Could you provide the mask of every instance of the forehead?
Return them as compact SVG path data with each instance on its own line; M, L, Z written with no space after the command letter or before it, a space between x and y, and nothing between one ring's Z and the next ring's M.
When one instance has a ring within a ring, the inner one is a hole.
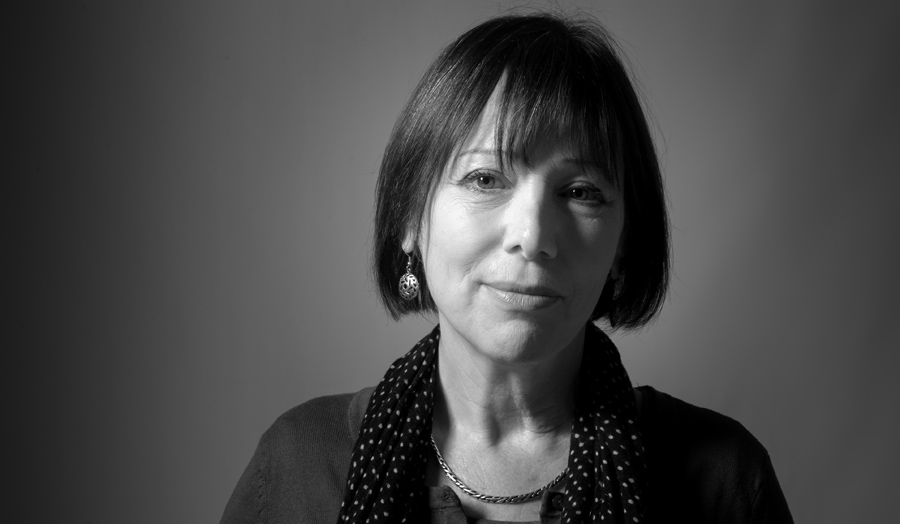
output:
M580 164L581 168L593 171L599 167L600 151L591 151L585 146L593 141L579 135L583 130L567 128L560 122L544 119L544 121L531 121L520 118L517 114L526 109L512 100L507 102L507 107L503 107L504 83L502 79L495 87L469 133L455 149L448 163L449 168L462 158L489 157L496 159L501 165L521 163L528 165L537 158L557 157L570 163ZM601 169L605 178L610 176L606 169Z
M561 152L571 157L583 157L582 152L573 147L580 140L573 140L574 130L561 129L557 122L527 122L536 129L527 133L522 129L524 122L520 118L516 118L515 113L522 110L513 101L508 108L502 108L504 83L502 79L496 86L485 104L474 125L465 138L455 149L453 158L474 153L485 155L500 155L508 159L521 159L548 151Z

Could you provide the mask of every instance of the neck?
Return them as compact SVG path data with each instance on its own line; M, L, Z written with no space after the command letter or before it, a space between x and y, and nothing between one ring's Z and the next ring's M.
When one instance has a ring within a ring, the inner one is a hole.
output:
M499 359L474 347L465 340L449 330L442 332L439 349L438 374L438 386L435 390L434 431L442 439L465 435L465 439L471 439L489 447L499 445L506 441L541 440L546 438L565 441L570 430L574 404L574 388L582 358L584 334L583 328L564 348L546 348L545 356L525 362L517 362L513 359Z

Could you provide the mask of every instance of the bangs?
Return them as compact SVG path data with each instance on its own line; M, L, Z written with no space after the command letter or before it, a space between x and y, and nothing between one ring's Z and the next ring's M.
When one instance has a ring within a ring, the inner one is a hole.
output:
M516 158L522 159L526 165L530 165L529 152L540 144L549 141L560 143L581 163L580 168L584 169L586 162L599 167L605 179L616 187L620 184L615 139L617 134L615 116L605 93L609 88L603 85L603 74L595 67L586 69L585 64L596 64L580 46L572 46L569 35L547 32L539 35L530 45L511 49L504 68L496 131L497 156L503 169Z

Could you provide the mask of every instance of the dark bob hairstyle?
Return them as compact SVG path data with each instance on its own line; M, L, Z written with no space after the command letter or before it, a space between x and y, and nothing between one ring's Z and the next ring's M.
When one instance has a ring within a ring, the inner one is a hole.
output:
M395 320L410 312L435 311L418 252L413 252L413 270L421 284L419 299L408 302L400 298L397 289L399 277L405 272L407 257L401 246L406 230L419 231L427 203L451 156L471 132L498 82L503 81L496 138L500 164L508 163L516 152L528 159L528 150L544 138L565 139L581 157L599 163L610 180L622 190L625 207L623 254L619 263L619 279L608 280L590 320L606 319L612 327L639 328L651 320L661 308L668 285L670 257L668 224L663 186L655 148L642 106L610 36L597 22L542 15L496 17L470 30L446 47L427 71L397 121L384 155L377 185L373 267L382 300Z

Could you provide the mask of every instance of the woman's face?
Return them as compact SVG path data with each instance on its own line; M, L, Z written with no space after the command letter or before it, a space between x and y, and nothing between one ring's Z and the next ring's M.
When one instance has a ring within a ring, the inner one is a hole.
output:
M443 339L460 341L497 362L528 362L546 358L581 339L577 338L597 303L607 277L616 263L624 219L623 199L614 185L608 182L596 164L579 160L560 140L550 137L529 152L529 166L519 155L501 171L494 144L497 104L496 89L472 133L451 159L429 202L418 245L423 259L428 286L438 311ZM407 235L404 248L413 248L413 235Z

